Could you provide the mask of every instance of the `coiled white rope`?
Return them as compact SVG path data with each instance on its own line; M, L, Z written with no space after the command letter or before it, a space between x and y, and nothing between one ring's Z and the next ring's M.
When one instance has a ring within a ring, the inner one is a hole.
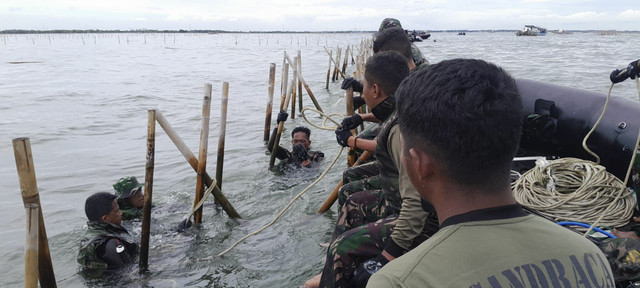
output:
M231 250L239 244L248 238L252 236L256 235L272 225L291 207L293 203L316 184L327 174L337 161L341 155L345 147L341 147L340 151L331 163L319 177L300 192L277 214L273 220L264 226L257 230L253 232L248 234L237 241L231 246L225 250L216 255L218 256L222 256ZM327 119L333 122L338 126L341 126L335 121L329 117L336 116L342 116L337 113L327 115L320 111L309 107L305 107L301 112L306 122L310 125L319 129L328 130L333 130L337 127L330 127L326 126ZM306 117L304 113L307 110L315 111L325 118L323 122L323 126L318 126L310 122Z

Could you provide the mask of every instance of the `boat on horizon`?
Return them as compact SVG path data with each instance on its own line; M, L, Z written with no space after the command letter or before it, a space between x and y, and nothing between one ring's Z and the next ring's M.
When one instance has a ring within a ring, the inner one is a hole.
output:
M547 29L533 25L525 25L525 27L521 30L517 32L516 31L516 36L542 36L546 35L547 31Z

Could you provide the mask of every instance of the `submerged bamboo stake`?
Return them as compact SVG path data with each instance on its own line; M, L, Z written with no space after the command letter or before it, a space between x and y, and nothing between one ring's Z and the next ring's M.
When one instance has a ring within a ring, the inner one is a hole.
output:
M208 143L208 139L210 116L210 109L212 88L211 84L205 84L205 95L203 100L202 117L202 123L199 150L197 172L196 194L194 198L193 208L197 207L196 206L201 200L204 195L204 175L206 171L206 167ZM199 225L202 220L202 213L203 207L201 206L196 210L194 218L194 224Z
M326 89L329 89L329 83L331 71L331 64L333 59L332 58L332 50L331 52L327 52L329 55L329 64L327 73L326 82ZM326 46L325 49L326 51Z
M323 213L329 210L338 197L338 193L339 189L343 186L343 180L341 180L327 198L323 203L317 212L318 213ZM370 158L373 153L365 150L357 160L351 167L354 167L359 165L366 161Z
M270 170L274 165L276 157L282 131L284 127L284 121L278 124L277 132L275 136L276 137L274 141L270 158L269 167ZM294 89L293 80L291 80L289 84L284 103L284 108L283 110L288 108L289 103L291 94L293 93L292 90Z
M285 92L286 94L286 79L284 75L288 73L287 72L285 69L286 65L286 51L284 51L283 61L282 65L281 78L281 89L280 93L282 96Z
M343 61L342 70L342 74L344 74L346 73L346 69L348 62L348 55L349 51L349 47L348 45L345 51L345 56Z
M329 54L330 58L330 62L332 62L335 66L339 66L338 65L336 61L332 56L332 51L330 52L325 46L324 48L327 54ZM337 71L339 72L343 79L347 78L346 77L343 73L342 75L342 71L338 69Z
M297 92L297 84L298 80L297 65L297 57L294 57L293 63L291 67L293 70L293 87L291 99L291 119L295 119L295 107Z
M286 64L286 62L282 65L284 66L283 70L284 72L282 76L284 82L280 105L280 110L285 110L286 112L286 108L282 107L284 106L285 99L287 95L288 83L289 65ZM288 56L285 53L285 58L286 60Z
M147 148L145 171L144 201L142 217L141 236L139 264L139 273L142 274L148 271L148 256L149 250L150 228L151 215L152 197L153 179L155 163L155 154L156 110L148 110L148 117Z
M270 129L272 114L272 110L274 91L275 74L276 64L271 62L270 67L269 77L268 98L265 120L264 141L268 142L270 134Z
M198 160L191 150L173 128L160 111L156 111L156 119L166 133L190 165L195 172L199 164ZM237 211L234 208L216 185L212 193L217 201L219 205L221 205L230 218L241 218ZM213 183L213 179L205 172L205 183L209 188Z
M299 70L297 74L298 79L302 82L304 87L315 106L317 110L322 111L323 111L316 99L313 93L310 89ZM295 64L287 55L287 61L292 68Z
M302 87L302 82L300 79L297 84L299 97L298 98L298 103L299 113L302 113L303 106ZM298 50L297 53L297 69L296 69L299 75L302 75L301 62L301 50Z
M332 76L332 81L337 81L338 77L337 73L339 72L341 73L340 67L341 53L341 48L339 47L337 47L337 53L335 61L335 65L334 70Z
M33 203L25 205L26 215L26 233L25 256L25 288L38 288L38 279L39 275L38 270L38 221L39 205Z
M14 154L19 178L21 193L24 205L35 204L41 207L37 185L35 170L33 163L32 154L29 138L15 138L13 141ZM38 209L38 269L40 286L44 288L53 287L57 287L50 254L45 224L42 213L42 209Z
M226 133L227 113L228 100L229 92L229 82L223 82L221 105L220 128L220 132L219 136L217 157L216 168L216 177L217 185L221 190L222 186L222 179L224 159L224 153Z

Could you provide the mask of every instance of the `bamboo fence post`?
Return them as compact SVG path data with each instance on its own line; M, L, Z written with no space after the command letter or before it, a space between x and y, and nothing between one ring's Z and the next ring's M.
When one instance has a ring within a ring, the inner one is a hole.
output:
M332 54L332 50L331 53L325 46L324 48L326 52L326 53L330 55L330 62L331 62L336 66L338 66L337 62L336 62L331 55ZM339 72L343 79L347 78L346 77L339 68L338 70L337 68L338 73Z
M197 172L196 194L194 198L193 208L195 208L202 198L204 193L204 174L206 171L206 167L208 143L208 137L210 117L210 109L212 88L211 84L205 84L205 95L203 100L202 117L202 125L199 149ZM203 207L201 206L196 210L194 218L194 224L199 225L202 220L202 213Z
M351 64L354 65L356 63L354 59L353 52L353 48L350 49L351 60Z
M350 87L346 90L346 95L345 99L346 105L346 112L347 116L350 116L354 115L353 94L353 89L354 88ZM356 159L355 147L349 147L348 156L348 165L351 166L355 163ZM354 136L358 134L357 133L356 129L354 129L350 131Z
M273 144L272 151L270 156L269 169L271 169L274 165L279 144L282 131L284 127L284 121L278 124L278 127L275 140ZM293 80L291 80L289 84L288 89L284 103L284 109L287 109L289 104L291 94L293 93L292 90L294 89Z
M338 45L337 50L337 54L336 56L334 70L332 75L332 79L333 81L337 81L338 77L337 76L338 71L342 72L341 71L340 66L341 53L341 49Z
M229 91L229 82L223 82L221 102L220 130L218 142L218 147L216 167L216 177L217 187L222 188L222 177L223 171L225 142L226 136L227 112L228 101Z
M318 213L323 213L329 210L338 197L338 192L340 188L341 188L343 184L343 180L341 180L327 198L323 203L317 212ZM373 153L365 150L357 160L351 167L357 166L361 164L370 158Z
M297 65L297 59L295 56L294 58L293 65L292 63L291 67L293 70L293 87L291 99L291 119L295 119L295 107L297 92L297 84L298 80Z
M38 288L38 279L39 275L38 270L38 221L39 205L32 203L25 205L26 215L26 233L25 256L25 288Z
M197 158L182 139L176 132L160 111L156 111L156 119L166 133L190 165L195 172L199 164L199 163ZM241 218L237 211L234 208L216 185L212 193L217 201L231 218ZM205 171L205 183L209 188L213 183L212 179Z
M286 93L286 79L284 75L288 73L287 72L285 69L286 65L286 51L284 51L283 61L282 65L281 78L281 90L280 94L282 95L282 94Z
M14 154L19 178L21 193L24 205L35 204L41 207L37 185L35 170L33 163L31 147L29 138L15 138L13 141ZM57 287L50 254L45 224L42 213L42 209L38 209L38 269L40 286L44 288L53 287Z
M285 83L283 86L284 89L282 93L280 105L280 110L285 110L287 109L283 107L284 105L285 99L287 95L288 83L289 65L286 64L286 62L282 65L284 65L284 69L283 67L284 72L282 76L283 80ZM288 57L285 53L285 61Z
M298 95L299 95L298 99L299 113L302 113L303 106L302 89L302 82L300 76L298 79ZM297 69L296 69L299 75L302 75L301 62L301 50L298 50L297 53Z
M275 74L276 64L271 62L270 67L269 77L268 98L265 120L264 139L265 143L269 141L270 133L270 129L272 114L272 110L274 91Z
M348 55L349 51L349 47L348 45L345 51L345 56L343 61L342 70L342 74L344 74L346 73L346 69L348 62Z
M332 51L331 50L331 52L327 52L329 55L329 64L327 73L326 82L326 89L329 89L329 83L331 72L332 53ZM326 51L326 46L325 49Z
M302 76L302 74L298 71L297 75L301 82L302 82L304 87L315 106L317 110L322 111L323 111L316 99L313 93L310 89L306 82ZM294 63L287 55L287 61L293 68Z
M144 201L142 217L141 236L139 266L139 273L142 274L148 271L148 255L149 251L150 229L152 198L153 183L155 162L155 154L156 110L148 110L148 117L147 148L145 171Z

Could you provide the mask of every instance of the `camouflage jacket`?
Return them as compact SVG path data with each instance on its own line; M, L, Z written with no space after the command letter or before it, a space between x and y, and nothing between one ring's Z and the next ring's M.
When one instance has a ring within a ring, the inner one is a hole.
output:
M108 223L93 221L87 222L88 228L83 237L77 258L83 272L87 272L91 274L100 274L110 267L104 262L98 252L102 245L106 244L111 239L118 239L124 247L127 258L127 263L133 263L138 252L138 246L132 237L125 228Z

